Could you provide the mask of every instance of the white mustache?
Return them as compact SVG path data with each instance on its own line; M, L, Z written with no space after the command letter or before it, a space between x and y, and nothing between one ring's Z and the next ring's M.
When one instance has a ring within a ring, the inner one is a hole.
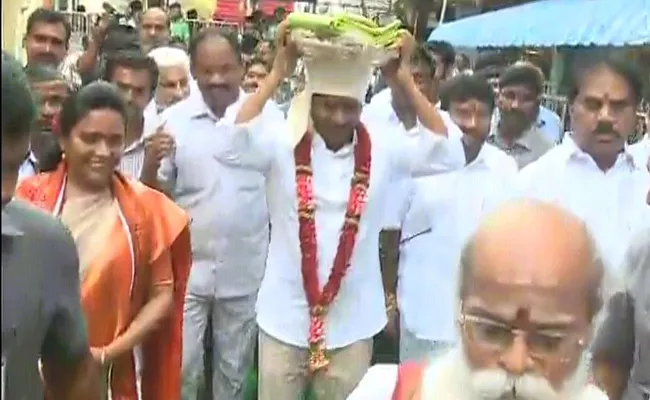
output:
M485 370L472 373L471 381L474 391L479 399L491 400L502 399L543 400L552 400L558 398L558 394L551 386L547 380L542 377L536 376L529 374L515 377L508 374L502 370L497 369L493 370Z

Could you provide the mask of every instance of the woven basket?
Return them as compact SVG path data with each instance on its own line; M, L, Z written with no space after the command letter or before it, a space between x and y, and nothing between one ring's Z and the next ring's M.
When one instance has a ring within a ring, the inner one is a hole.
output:
M378 67L383 65L393 58L397 58L398 54L396 50L389 49L364 42L363 38L350 34L346 34L334 37L319 37L312 31L298 29L291 32L292 39L296 44L303 58L311 59L334 58L351 59L362 58L370 61L373 66Z

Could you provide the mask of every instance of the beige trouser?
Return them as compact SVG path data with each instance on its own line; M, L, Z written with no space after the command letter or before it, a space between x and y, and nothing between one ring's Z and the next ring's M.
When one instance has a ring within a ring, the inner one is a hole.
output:
M345 400L358 384L368 369L370 364L373 344L372 338L365 339L354 343L346 347L329 352L330 364L326 371L319 371L313 377L309 377L307 365L308 357L308 349L296 347L283 343L260 331L259 338L259 375L258 400L302 400L304 392L311 378L312 390L316 400Z

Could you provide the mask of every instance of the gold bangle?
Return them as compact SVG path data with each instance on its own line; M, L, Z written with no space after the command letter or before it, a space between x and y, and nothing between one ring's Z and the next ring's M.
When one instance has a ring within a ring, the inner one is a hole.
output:
M396 312L398 308L397 300L396 295L392 293L389 293L385 295L385 302L386 312L388 316L390 316Z

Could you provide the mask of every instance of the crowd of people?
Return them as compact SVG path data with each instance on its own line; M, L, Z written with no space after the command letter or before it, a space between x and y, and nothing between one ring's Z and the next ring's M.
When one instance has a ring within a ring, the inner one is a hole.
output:
M242 36L211 27L193 33L180 26L182 11L176 3L169 12L153 7L130 16L125 24L108 11L94 27L82 51L68 52L72 30L64 14L48 9L36 9L26 22L24 65L2 53L2 399L195 400L204 380L205 340L212 347L210 386L213 400L243 400L250 371L255 368L257 399L361 400L406 399L647 400L650 393L650 133L631 146L645 81L627 60L602 56L583 58L576 66L569 93L570 130L565 132L557 115L541 106L545 77L537 66L521 61L504 69L495 88L447 43L418 43L407 31L399 37L394 56L379 67L363 57L342 57L336 53L304 58L286 20L277 26L274 39L245 44ZM371 364L377 336L396 345L399 364Z

